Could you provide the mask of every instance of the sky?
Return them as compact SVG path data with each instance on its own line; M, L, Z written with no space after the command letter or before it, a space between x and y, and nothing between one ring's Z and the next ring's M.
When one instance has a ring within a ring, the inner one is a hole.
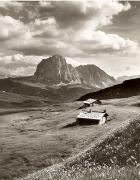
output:
M0 1L0 74L23 76L28 75L32 75L34 72L38 63L44 58L57 54L64 56L66 58L67 62L75 66L82 64L95 64L110 75L116 77L125 75L127 76L136 75L140 75L140 29L140 2L136 1L127 1L101 0L96 0L88 1L84 0L78 1L46 1L35 1L34 2L28 1Z

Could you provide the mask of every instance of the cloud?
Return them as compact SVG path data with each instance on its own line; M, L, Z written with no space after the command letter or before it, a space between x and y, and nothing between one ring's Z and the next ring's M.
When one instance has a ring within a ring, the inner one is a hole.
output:
M78 66L82 64L85 64L83 63L82 63L72 59L73 58L68 57L67 56L66 61L68 64L72 64L74 67Z
M1 74L16 75L32 75L34 72L38 63L42 60L40 59L44 59L46 57L40 56L24 56L21 54L14 54L16 55L8 56L1 56L0 59L0 72Z
M45 1L40 1L40 6L38 6L38 11L36 11L36 3L34 4L36 15L38 17L26 24L19 19L15 19L9 16L0 16L0 24L2 28L0 30L0 41L9 41L2 44L8 49L10 49L26 55L47 55L59 53L68 56L74 56L92 54L108 49L108 52L113 52L128 48L128 52L132 45L137 46L135 42L125 39L114 34L106 34L98 30L100 27L105 26L112 23L113 16L118 14L123 11L127 11L130 7L130 3L123 4L116 1L108 0L100 1L95 0L91 1L66 1L68 2L54 1L47 2ZM30 3L26 6L30 13L30 14L34 13ZM20 10L24 10L21 7L25 8L25 2L20 5ZM25 15L25 13L21 13L21 15Z
M57 26L57 23L54 17L49 17L48 19L44 20L36 19L33 25L32 24L32 29L34 33L34 35L32 36L39 38L39 37L42 38L40 37L44 38L42 37L51 38L55 38L59 36L60 36L60 34L59 30Z
M60 54L64 56L69 57L69 61L76 65L76 63L70 59L78 57L82 58L87 57L91 57L97 54L128 54L132 54L138 51L138 43L125 37L120 36L114 33L106 33L100 29L113 23L113 18L122 12L128 11L131 7L129 3L122 3L117 1L107 0L98 0L86 1L69 1L65 2L57 1L49 1L31 2L20 2L17 4L11 4L10 2L0 7L1 12L0 19L0 47L3 51L0 60L0 65L7 69L12 68L12 73L24 73L30 70L32 71L41 58L43 56L47 56L55 54ZM19 9L16 11L16 6ZM39 60L36 60L37 55Z
M128 66L126 66L126 70L129 71L131 68Z
M15 7L16 5L16 8L21 8L22 7L22 3L18 2L19 1L14 1L14 2L11 0L3 0L5 1L0 1L0 7L3 8L8 9L10 7Z
M81 27L84 26L86 21L92 21L93 28L97 28L98 26L107 25L113 22L112 21L113 16L118 14L123 11L127 11L130 7L130 3L124 4L118 3L117 1L107 0L93 0L91 1L64 1L66 2L57 1L53 2L53 1L46 4L42 1L40 1L40 3L43 7L40 11L40 17L44 17L53 16L56 20L58 24L61 28L67 28L72 27L76 29Z
M44 56L24 56L21 54L14 54L16 55L2 56L0 58L0 64L2 64L7 67L9 66L9 67L13 65L16 66L21 66L22 63L22 66L26 67L27 66L36 66L41 60L42 58L43 60Z
M9 16L0 16L0 41L4 41L7 40L14 38L16 38L23 35L27 30L27 27L21 22L20 21L13 18Z
M98 1L94 0L92 1L82 1L56 2L52 2L46 3L43 1L39 2L43 8L40 14L40 17L45 17L48 19L37 19L34 24L34 33L35 31L34 37L46 39L47 44L45 43L41 43L39 52L45 52L49 54L54 53L59 53L63 54L66 48L67 52L66 56L69 56L70 52L70 49L73 49L71 56L86 55L88 56L88 53L92 54L102 52L114 53L119 51L124 52L130 52L134 51L137 47L137 43L125 38L121 37L116 34L107 34L104 32L97 30L100 28L107 25L112 24L113 16L119 14L120 12L129 10L131 6L127 3L123 4L116 1L108 0L102 1ZM37 53L37 46L36 48L35 47Z
M137 42L132 41L127 38L127 39L121 37L115 34L107 34L101 31L93 31L91 32L85 32L85 34L82 39L78 34L77 40L76 38L79 48L86 52L91 54L96 53L115 53L120 52L125 54L128 53L135 53L138 48L137 49L138 45ZM86 38L86 34L88 34L90 33L90 37L88 38Z
M82 51L75 46L65 42L61 41L57 41L57 39L51 39L47 38L49 39L41 39L43 40L37 39L33 39L29 42L25 43L20 46L16 46L16 45L13 46L13 50L16 50L24 54L25 55L31 55L46 56L56 54L61 54L63 56L72 56L70 57L81 55Z

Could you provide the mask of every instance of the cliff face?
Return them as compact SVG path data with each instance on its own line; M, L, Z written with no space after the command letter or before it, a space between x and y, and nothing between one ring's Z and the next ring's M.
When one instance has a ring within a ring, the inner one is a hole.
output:
M50 57L47 59L43 59L38 65L33 77L36 81L47 84L48 85L67 84L82 84L91 87L103 88L108 86L114 83L115 82L114 78L105 73L105 72L96 66L94 65L85 65L79 66L75 68L71 65L66 63L66 62L65 58L59 55L55 55L51 57Z
M44 59L38 64L37 69L34 75L34 78L40 82L45 83L48 85L51 85L63 83L67 84L71 82L74 83L80 83L80 80L79 75L75 68L71 65L67 64L65 58L64 58L61 56L56 55L46 59Z

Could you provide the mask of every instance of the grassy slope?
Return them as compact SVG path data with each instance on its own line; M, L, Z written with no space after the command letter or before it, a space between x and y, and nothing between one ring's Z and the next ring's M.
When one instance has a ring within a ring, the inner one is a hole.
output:
M124 123L124 127L118 129L101 140L95 144L87 150L72 158L65 162L64 164L52 167L49 169L43 170L28 176L23 180L27 180L38 179L36 180L45 179L68 179L97 180L115 179L119 180L126 179L124 180L140 179L140 159L139 155L140 145L139 141L140 131L140 127L139 116L132 121L128 123Z
M4 109L11 108L20 108L29 107L27 108L32 107L37 107L46 106L50 101L49 102L48 98L44 98L32 96L24 95L8 92L4 92L0 91L0 108L6 108Z
M17 94L17 96L21 95L26 96L32 96L36 97L45 98L51 101L67 102L70 101L74 100L80 97L85 94L98 90L97 88L90 88L84 87L81 85L71 85L50 87L43 84L30 82L23 81L19 79L5 78L7 79L0 79L0 92L4 91L8 93L13 93ZM2 101L1 104L4 104ZM10 95L9 98L10 100Z
M121 84L120 84L110 87L100 90L96 92L89 93L85 95L78 99L80 100L84 100L90 98L106 99L123 98L134 96L140 95L140 78L136 79L133 79L125 81Z
M118 175L123 176L127 175L126 179L133 179L127 177L133 175L138 178L138 167L135 167L140 163L139 156L139 151L140 145L138 142L140 126L139 123L140 113L139 108L126 106L121 106L111 105L115 103L113 99L109 104L96 108L98 109L102 109L106 108L110 116L110 120L113 120L102 126L87 126L70 128L60 132L66 132L65 136L70 137L73 143L74 148L69 148L73 156L61 164L55 165L51 167L37 172L27 176L24 180L30 180L35 179L40 180L45 179L74 179L79 177L84 180L89 179L103 179L104 175L106 180L109 175L111 180ZM66 147L65 140L64 136L62 141L63 147ZM69 120L67 120L67 123L71 121L72 122L71 116L69 116ZM72 115L76 114L76 111L73 111ZM66 123L60 123L59 128L61 125ZM80 150L80 154L76 155ZM126 103L127 99L123 102ZM120 171L123 174L119 174ZM83 150L86 148L88 150ZM103 176L100 178L101 174Z
M104 104L110 104L111 102L112 105L121 106L130 106L134 107L132 106L136 107L140 107L140 96L131 96L133 97L118 99L104 100L104 102L103 100Z

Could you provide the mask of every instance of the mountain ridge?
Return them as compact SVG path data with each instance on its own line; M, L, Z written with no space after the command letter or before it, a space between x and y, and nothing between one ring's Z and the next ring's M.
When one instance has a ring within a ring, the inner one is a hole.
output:
M132 79L124 81L123 83L119 84L103 89L100 90L96 92L89 93L85 95L78 99L79 100L84 100L88 98L106 99L107 99L124 98L134 96L140 95L140 78L135 78L137 79Z
M101 69L93 64L83 65L79 65L81 66L74 67L70 64L67 63L65 58L59 55L55 55L43 60L38 64L38 65L32 79L34 80L32 81L36 81L44 83L48 85L67 84L81 84L93 87L102 88L108 87L109 86L116 83L114 78L110 76Z
M112 84L115 83L115 79L108 75L102 70L96 66L94 65L88 65L80 66L76 67L76 68L66 62L66 59L59 55L55 55L53 56L42 60L38 65L34 74L34 75L30 76L18 77L14 77L3 79L0 80L0 91L2 91L26 95L33 96L48 98L48 100L57 101L72 101L79 98L79 97L90 92L94 92Z

